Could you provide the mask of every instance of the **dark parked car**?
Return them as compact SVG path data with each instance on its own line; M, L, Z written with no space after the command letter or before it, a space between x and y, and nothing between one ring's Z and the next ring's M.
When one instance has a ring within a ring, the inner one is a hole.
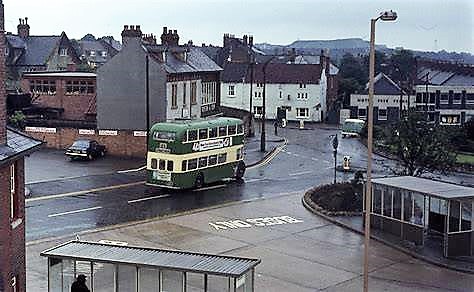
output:
M90 160L97 157L102 157L106 154L106 150L105 146L100 144L96 140L83 139L79 139L74 142L68 149L67 147L65 154L71 158L71 160L78 158L86 158Z

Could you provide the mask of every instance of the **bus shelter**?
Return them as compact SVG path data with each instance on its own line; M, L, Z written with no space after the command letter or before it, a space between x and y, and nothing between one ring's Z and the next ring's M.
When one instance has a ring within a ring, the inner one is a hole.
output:
M396 236L404 240L412 242L419 246L424 246L429 239L431 246L439 246L444 257L467 256L474 256L474 218L472 214L474 209L474 188L409 176L378 178L372 180L371 226Z
M194 253L180 251L115 245L84 241L71 241L41 252L41 255L48 258L48 292L70 292L72 284L78 275L86 275L86 286L93 292L135 292L218 291L247 292L254 291L254 270L261 260L255 259Z

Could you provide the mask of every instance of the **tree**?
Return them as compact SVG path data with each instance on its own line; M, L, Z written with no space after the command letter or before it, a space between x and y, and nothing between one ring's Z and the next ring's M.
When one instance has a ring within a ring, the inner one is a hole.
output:
M376 50L375 53L375 64L374 62L375 75L376 75L381 72L386 73L388 60L387 56L384 52ZM363 66L365 73L366 76L370 75L369 74L369 55L365 55L363 58Z
M368 76L364 70L359 58L354 57L352 54L345 54L341 60L339 68L340 69L339 74L341 79L339 80L338 95L343 101L345 105L349 105L350 99L349 101L350 94L360 91L364 88Z
M408 118L402 120L395 125L390 141L386 141L391 144L393 152L398 156L402 171L395 171L402 175L420 176L427 172L438 171L445 173L452 169L456 160L454 149L449 142L450 138L447 130L439 126L427 123L423 115L414 112L410 112Z
M414 78L413 74L415 70L416 66L416 60L411 50L403 50L398 50L394 52L390 58L390 70L389 74L392 80L396 81L394 82L405 81Z

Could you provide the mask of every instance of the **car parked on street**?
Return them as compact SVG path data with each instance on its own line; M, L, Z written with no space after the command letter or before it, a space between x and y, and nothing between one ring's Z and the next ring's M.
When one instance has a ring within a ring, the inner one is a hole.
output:
M105 156L106 152L106 147L98 143L97 141L88 139L77 139L72 145L66 149L65 155L69 156L72 161L76 158L84 158L90 160L95 159L93 158L101 157Z

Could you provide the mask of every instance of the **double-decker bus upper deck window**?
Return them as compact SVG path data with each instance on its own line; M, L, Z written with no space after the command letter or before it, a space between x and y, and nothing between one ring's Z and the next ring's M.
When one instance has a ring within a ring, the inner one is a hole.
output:
M187 169L187 160L183 160L182 163L182 171L186 171Z
M199 138L200 140L205 139L209 138L208 137L208 130L207 128L205 129L199 129Z
M212 155L208 157L210 158L209 159L208 162L209 166L216 165L217 163L217 155Z
M166 160L164 160L160 159L158 164L159 168L159 170L165 170Z
M209 131L209 138L216 138L217 136L217 128L210 128Z
M199 168L206 167L208 162L208 157L203 157L199 158Z
M219 137L222 137L227 136L227 127L225 126L221 126L223 127L219 127Z
M226 162L227 154L228 153L221 153L223 154L219 154L218 157L218 162L219 164L224 163Z
M236 125L232 125L228 126L228 135L235 135L236 133Z
M173 161L169 160L168 159L167 166L167 170L169 171L173 171L174 165Z
M237 125L237 132L238 134L242 134L244 131L243 126L244 125L241 124Z
M152 158L151 161L151 168L153 169L157 169L157 162L158 164L157 159L153 158Z
M173 132L169 132L157 131L158 132L154 132L153 137L154 140L174 141L175 141L176 135L177 134Z
M197 135L197 130L188 130L188 139L186 140L191 141L196 141L198 136Z
M197 159L190 159L188 162L188 170L193 170L197 168Z

